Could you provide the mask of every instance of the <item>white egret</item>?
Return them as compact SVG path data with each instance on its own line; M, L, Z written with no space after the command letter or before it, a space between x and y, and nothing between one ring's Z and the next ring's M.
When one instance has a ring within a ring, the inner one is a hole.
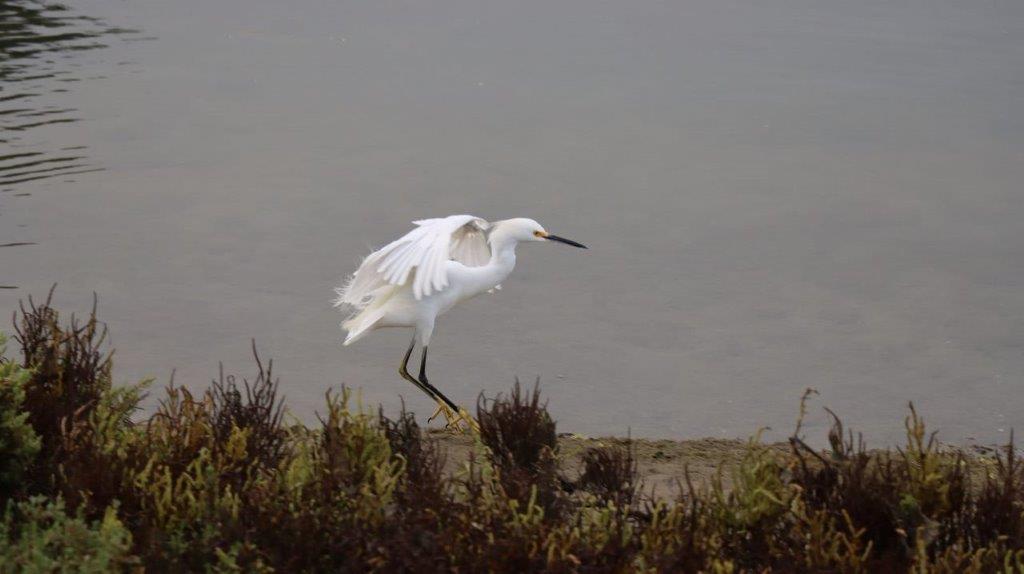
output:
M343 345L349 345L376 329L392 327L414 328L414 334L399 368L399 374L437 402L438 409L431 418L443 413L450 428L464 421L475 428L476 424L470 416L428 381L425 370L428 348L437 318L461 302L486 292L495 292L513 270L516 262L516 248L519 243L554 241L585 249L584 245L549 233L536 221L526 218L515 218L492 223L473 215L454 215L446 217L415 221L416 228L366 257L344 286L337 289L336 307L348 307L353 310L341 326L348 333ZM414 379L406 368L417 342L422 348L419 377Z

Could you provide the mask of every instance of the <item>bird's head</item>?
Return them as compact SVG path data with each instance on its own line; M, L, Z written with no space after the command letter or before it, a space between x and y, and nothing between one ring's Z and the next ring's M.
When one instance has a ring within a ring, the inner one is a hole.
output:
M548 233L537 221L527 218L515 218L500 222L501 229L509 237L519 242L537 242L550 241L559 242L579 248L587 249L585 245L559 236Z

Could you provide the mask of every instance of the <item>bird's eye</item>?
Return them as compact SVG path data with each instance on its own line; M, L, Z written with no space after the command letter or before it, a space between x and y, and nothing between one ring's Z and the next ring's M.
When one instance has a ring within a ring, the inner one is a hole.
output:
M535 237L542 237L542 232L538 230L539 231L534 231L533 233Z

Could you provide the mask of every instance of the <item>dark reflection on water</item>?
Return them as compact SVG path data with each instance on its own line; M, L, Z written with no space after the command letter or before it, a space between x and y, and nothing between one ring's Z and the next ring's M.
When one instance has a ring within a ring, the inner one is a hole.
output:
M107 26L102 20L78 14L66 6L19 0L0 0L0 145L0 191L12 191L15 185L49 178L101 171L101 167L89 161L84 146L59 147L40 140L39 132L47 126L79 121L76 108L61 104L53 94L67 93L69 84L95 78L76 75L77 67L67 60L77 53L106 48L106 38L117 36L132 37L137 31Z

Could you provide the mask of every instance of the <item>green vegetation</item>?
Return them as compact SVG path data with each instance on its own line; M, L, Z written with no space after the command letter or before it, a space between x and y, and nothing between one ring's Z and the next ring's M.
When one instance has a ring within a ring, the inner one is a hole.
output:
M102 573L129 569L139 562L130 553L131 535L117 517L116 506L108 507L101 520L88 523L80 517L68 517L62 500L48 501L43 497L35 497L26 501L9 503L0 526L0 572L43 573L60 572Z
M31 371L15 363L2 360L6 353L6 337L0 332L0 499L11 495L19 486L26 476L26 471L39 451L40 445L39 437L27 421L29 415L23 408L26 387L30 382Z
M112 387L110 354L103 348L104 330L94 316L62 324L48 301L22 309L14 325L23 360L5 359L0 374L0 572L131 571L301 572L305 571L612 572L1011 572L1024 570L1024 468L1011 443L993 459L983 460L941 450L913 409L907 420L907 445L894 451L869 451L835 418L826 452L806 446L797 427L788 457L752 439L742 461L708 484L694 484L687 475L679 477L685 488L677 501L658 501L644 493L632 450L621 446L598 447L584 453L580 476L565 476L559 471L556 427L537 394L515 386L508 396L476 405L481 428L474 456L455 474L443 472L443 455L407 412L393 419L355 407L349 390L328 394L316 428L286 422L271 364L256 361L256 377L244 380L222 375L200 396L172 384L164 390L155 414L141 421L137 409L146 385Z

